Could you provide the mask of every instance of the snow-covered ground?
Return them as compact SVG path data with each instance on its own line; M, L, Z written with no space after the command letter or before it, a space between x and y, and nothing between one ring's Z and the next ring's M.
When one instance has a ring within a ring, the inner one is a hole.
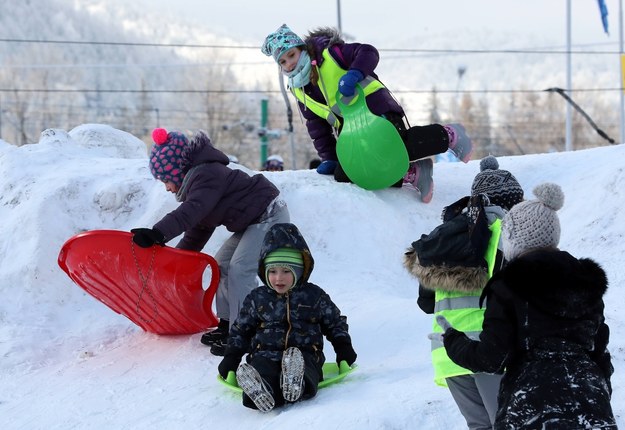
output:
M434 385L427 337L433 321L416 307L417 282L402 267L403 252L412 242L438 224L441 208L468 193L479 163L439 163L435 167L435 195L430 205L421 204L412 188L367 191L309 171L264 172L280 189L290 208L292 221L300 227L317 262L311 280L326 290L348 318L359 368L341 383L321 390L316 398L264 414L244 408L235 394L216 382L219 359L199 342L201 333L187 336L159 336L145 332L74 285L57 264L58 253L65 240L84 230L149 227L177 205L173 196L150 176L144 143L126 133L103 125L82 125L70 131L46 130L38 144L19 147L0 141L0 376L0 420L2 429L250 429L298 428L355 430L372 429L461 429L466 426L447 390ZM622 260L625 253L625 217L621 211L625 198L624 145L573 152L499 158L500 167L512 171L531 199L533 186L545 181L560 183L567 198L559 214L563 228L561 247L580 257L591 257L604 266L610 280L605 313L611 329L611 349L615 369L612 404L620 426L625 428L625 322ZM213 255L228 233L219 229L203 251ZM334 360L333 350L327 345L328 360Z

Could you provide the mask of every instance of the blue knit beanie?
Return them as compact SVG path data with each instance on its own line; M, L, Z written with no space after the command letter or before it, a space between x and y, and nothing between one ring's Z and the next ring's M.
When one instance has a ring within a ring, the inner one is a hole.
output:
M153 131L152 135L154 142L150 152L149 168L152 174L155 178L164 182L172 182L178 186L181 186L183 179L183 175L180 164L182 151L188 144L188 140L185 135L179 132L168 132L163 128L158 128Z
M277 63L280 58L285 52L294 47L301 46L305 46L305 42L285 24L284 24L274 32L267 36L260 50L267 56L272 56Z

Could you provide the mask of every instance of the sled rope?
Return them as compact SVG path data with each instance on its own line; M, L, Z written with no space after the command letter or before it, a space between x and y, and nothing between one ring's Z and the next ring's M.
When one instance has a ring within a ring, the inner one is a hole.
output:
M135 251L135 246L131 239L131 249L135 265L142 285L140 293L139 293L136 305L136 310L137 314L142 321L147 324L153 322L158 315L157 306L156 301L150 288L149 287L147 282L152 272L156 251L156 247L153 247L151 258L145 278L143 275ZM142 316L140 311L142 298L146 290L153 304L153 316L151 319L147 320Z

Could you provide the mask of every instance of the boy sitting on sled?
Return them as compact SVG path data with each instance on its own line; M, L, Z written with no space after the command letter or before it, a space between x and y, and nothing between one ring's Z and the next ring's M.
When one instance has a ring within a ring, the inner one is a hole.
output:
M350 366L355 362L357 355L352 346L346 318L324 290L307 281L315 264L307 244L295 225L287 223L273 225L265 236L260 256L258 274L263 284L254 290L246 297L238 317L231 328L224 358L218 367L220 375L226 379L230 371L236 371L237 384L243 389L243 406L267 412L278 406L314 397L317 392L319 382L323 379L323 365L326 359L323 352L324 335L333 346L336 353L336 362L346 361ZM249 350L245 363L239 364Z

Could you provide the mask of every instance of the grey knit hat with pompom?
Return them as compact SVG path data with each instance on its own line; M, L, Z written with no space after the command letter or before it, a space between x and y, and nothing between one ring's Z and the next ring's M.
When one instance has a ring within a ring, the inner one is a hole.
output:
M471 195L486 194L492 204L496 205L506 210L510 210L514 205L522 201L524 197L524 192L520 185L514 176L508 170L499 169L499 164L497 160L494 156L490 155L480 160L480 171L474 179L471 189Z
M562 208L564 201L564 193L559 185L551 183L544 183L534 188L533 192L537 199L525 201L517 204L505 215L502 226L503 246L504 256L508 261L530 250L542 248L557 248L560 238L561 231L557 211Z

